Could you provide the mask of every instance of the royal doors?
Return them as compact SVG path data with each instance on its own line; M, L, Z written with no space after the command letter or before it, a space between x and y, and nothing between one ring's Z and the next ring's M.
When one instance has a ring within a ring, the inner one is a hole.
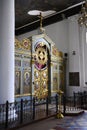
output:
M34 86L33 90L34 92L34 96L41 99L42 98L44 98L48 96L48 86L49 74L48 76L49 70L49 45L47 41L44 41L46 40L42 38L38 40L37 39L33 47L33 51L34 49L33 54L34 64L33 68L34 78L33 76L34 82Z

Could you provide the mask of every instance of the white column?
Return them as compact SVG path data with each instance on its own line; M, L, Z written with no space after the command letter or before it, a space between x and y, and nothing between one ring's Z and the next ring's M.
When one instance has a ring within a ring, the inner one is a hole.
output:
M68 18L69 28L69 72L79 72L79 79L80 77L80 50L79 41L80 43L79 38L79 32L78 19L78 15L74 15L74 16ZM74 91L75 92L81 91L81 83L80 86L76 86L72 85L74 86L69 86L67 89L68 95L71 96L72 96ZM79 81L80 83L80 80Z
M81 86L84 87L85 83L85 69L84 66L85 68L84 64L85 62L84 55L84 50L85 48L84 47L85 43L84 45L85 41L85 32L84 27L79 27L80 35L79 33L80 37L79 39L80 41L80 63L81 63L80 67L81 71Z
M68 19L69 25L69 64L70 68L69 66L69 72L79 72L80 68L80 57L79 52L80 54L79 49L79 35L78 22L77 15L76 15L74 16L73 16ZM75 51L75 54L73 54L73 51Z
M8 100L9 102L13 102L14 100L14 0L1 0L0 3L0 104L3 103L7 102L5 101Z

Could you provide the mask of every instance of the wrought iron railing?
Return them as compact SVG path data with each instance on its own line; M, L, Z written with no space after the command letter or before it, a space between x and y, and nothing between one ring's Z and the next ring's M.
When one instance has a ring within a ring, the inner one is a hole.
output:
M58 111L58 105L59 107L58 99L58 95L56 95L56 96L44 98L45 99L39 99L33 98L30 100L25 99L27 100L20 99L22 100L20 101L16 101L13 103L9 103L7 100L6 104L0 104L0 129L11 128L17 127L28 123L34 122L34 121L50 117L51 116L57 115ZM67 112L68 113L70 113L71 112L81 110L81 106L79 102L81 101L73 99L76 97L72 96L74 97L67 97L63 95L62 94L61 101L61 111L65 116Z
M27 123L31 123L32 122L40 119L47 118L47 117L55 115L57 111L56 108L57 104L58 106L57 96L55 97L50 97L50 99L48 98L41 99L37 99L33 98L32 100L25 100L21 99L21 101L16 101L13 103L9 103L7 100L6 104L0 104L0 129L3 128L1 129L9 128L18 127L16 126L22 125Z
M76 107L78 102L78 106L83 109L87 109L87 91L83 91L85 92L79 92L75 93L74 91L74 107L75 105Z

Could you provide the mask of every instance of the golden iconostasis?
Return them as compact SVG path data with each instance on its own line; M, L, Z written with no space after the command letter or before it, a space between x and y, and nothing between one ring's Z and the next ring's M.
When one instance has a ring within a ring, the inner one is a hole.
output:
M64 83L63 77L64 79L63 66L63 56L61 52L59 52L52 40L45 34L39 34L41 35L36 35L29 38L26 38L21 41L20 41L16 39L15 42L15 96L17 97L26 96L30 96L28 95L34 96L38 98L42 98L55 94L60 87L64 88L63 87Z

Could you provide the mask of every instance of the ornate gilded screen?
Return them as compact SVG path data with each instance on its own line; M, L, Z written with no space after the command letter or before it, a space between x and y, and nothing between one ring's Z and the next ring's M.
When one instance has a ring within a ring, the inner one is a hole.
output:
M47 96L48 94L48 56L49 50L48 48L49 44L44 40L40 40L42 41L37 41L35 45L34 46L35 53L34 54L34 61L35 59L34 66L34 95L39 98L43 98Z
M20 41L16 39L15 40L15 96L17 97L31 95L31 78L32 80L31 75L31 41L27 38L23 39L22 41Z

